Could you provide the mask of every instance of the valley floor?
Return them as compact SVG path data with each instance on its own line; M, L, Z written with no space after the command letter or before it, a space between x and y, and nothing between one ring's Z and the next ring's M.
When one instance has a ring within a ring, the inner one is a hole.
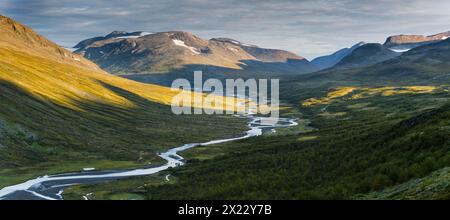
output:
M117 90L116 92L138 103L137 107L128 109L111 105L95 103L79 103L85 110L80 112L36 97L12 85L0 83L1 110L0 115L0 188L18 183L44 175L81 171L85 168L108 169L127 169L159 164L165 162L156 154L172 147L188 142L199 142L216 138L231 137L242 134L246 129L246 121L230 116L204 116L200 115L178 116L172 114L170 107L147 101L139 97Z
M395 94L386 96L375 94L356 99L349 98L359 91L336 97L328 103L311 106L302 106L304 99L290 100L291 104L297 102L305 123L294 129L280 130L273 134L236 142L211 146L194 148L182 153L188 162L186 166L164 172L154 176L134 178L97 185L86 185L74 186L63 193L66 199L79 199L88 193L92 199L281 199L447 199L449 189L446 178L447 170L450 165L450 144L448 140L450 122L450 111L447 104L450 100L450 96L446 87L441 87L432 92ZM294 109L290 114L301 116Z

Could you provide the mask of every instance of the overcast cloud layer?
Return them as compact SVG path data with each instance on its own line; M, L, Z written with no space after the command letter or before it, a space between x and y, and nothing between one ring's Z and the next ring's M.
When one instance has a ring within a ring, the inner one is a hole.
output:
M194 0L98 0L0 0L0 13L13 18L31 27L52 40L64 46L72 46L81 40L95 36L102 36L114 30L136 31L140 30L154 32L177 30L189 31L203 38L228 37L263 47L286 49L297 53L310 59L320 55L331 53L341 48L350 46L360 41L373 42L383 42L387 36L397 34L433 34L450 30L450 1L444 0L343 0L339 1L323 0L224 0L216 1Z

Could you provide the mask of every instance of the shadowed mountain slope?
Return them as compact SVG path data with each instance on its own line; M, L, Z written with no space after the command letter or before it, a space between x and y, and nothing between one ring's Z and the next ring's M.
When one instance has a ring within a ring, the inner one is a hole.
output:
M400 55L401 53L394 52L380 44L370 43L361 46L352 51L350 54L345 57L334 66L334 68L339 69L346 69L362 67L368 66L388 60Z
M337 64L339 62L344 58L350 54L356 49L365 44L367 43L363 42L358 42L360 43L356 44L349 48L344 48L330 55L318 57L311 61L312 64L320 69L320 70L330 68Z

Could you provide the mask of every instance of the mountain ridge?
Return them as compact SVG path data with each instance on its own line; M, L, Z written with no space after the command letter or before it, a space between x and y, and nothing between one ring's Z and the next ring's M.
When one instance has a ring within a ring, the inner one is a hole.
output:
M426 36L424 35L403 35L405 34L389 36L383 45L397 51L406 51L414 48L420 46L445 40L450 37L450 31L446 31L448 32L444 32L436 34Z
M0 41L0 46L6 47L26 53L54 59L62 63L70 64L93 70L100 70L97 65L94 64L83 57L72 53L69 51L60 47L34 31L30 28L17 22L10 18L0 15L0 33L2 37L2 41Z
M357 48L367 43L363 42L363 41L356 44L349 48L344 48L337 51L332 54L319 57L316 58L311 61L311 63L320 69L320 70L330 68L337 64L339 62L344 58L347 56Z
M164 73L189 68L189 66L209 66L223 69L230 72L238 70L249 69L250 72L254 65L261 65L268 64L267 68L269 70L277 64L282 69L287 69L291 68L291 72L305 73L314 71L316 69L306 59L293 53L282 50L262 48L252 45L244 44L238 41L226 38L215 38L208 40L203 39L191 33L182 31L171 31L167 32L150 33L144 36L132 38L119 38L130 33L124 32L120 32L118 37L97 37L84 40L75 46L79 48L75 52L95 62L105 69L116 74L129 73Z
M388 60L396 57L402 54L401 53L395 52L380 44L374 43L369 43L358 47L336 64L333 68L338 69L343 69L356 68L361 67L368 66Z

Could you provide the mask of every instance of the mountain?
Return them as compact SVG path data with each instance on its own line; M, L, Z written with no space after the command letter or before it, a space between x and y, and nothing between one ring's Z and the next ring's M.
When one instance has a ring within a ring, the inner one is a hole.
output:
M345 57L361 46L367 44L364 42L360 42L356 44L349 48L344 48L330 55L318 57L312 60L311 63L316 67L320 69L320 70L330 68L337 64L339 62Z
M356 57L352 60L365 59L358 56L349 56L342 61L343 68L339 68L339 64L332 68L324 70L319 72L292 77L286 80L291 85L287 85L288 91L284 96L297 97L298 101L313 97L318 93L322 93L331 88L340 87L345 87L364 86L362 87L387 86L434 85L450 84L450 39L449 39L417 47L387 60L372 65L350 68L346 68L352 57ZM374 45L374 47L380 47L380 45ZM360 53L357 49L354 53ZM382 51L386 51L385 47Z
M91 101L100 100L111 103L122 104L131 103L102 87L102 83L106 83L112 86L119 87L131 92L138 92L138 90L151 90L160 91L168 95L177 93L170 92L170 88L167 88L154 85L145 85L113 76L103 71L95 64L81 56L70 52L60 47L27 27L20 24L6 17L0 17L1 26L0 33L2 40L0 43L0 48L3 56L10 58L1 60L3 72L2 71L1 79L17 85L31 92L58 102L58 98L68 99L75 98L82 100L86 99ZM148 93L145 97L151 100L166 104L170 104L170 98L156 93ZM31 63L38 59L42 59L42 62ZM40 66L44 72L38 74ZM50 88L57 85L57 91ZM69 68L71 72L61 72ZM78 84L82 85L79 87L75 86ZM60 102L60 104L69 104ZM85 87L81 86L86 83ZM60 74L57 70L61 70Z
M184 70L189 71L207 67L209 70L222 73L227 72L254 72L302 73L311 72L316 69L304 58L287 51L261 48L225 38L216 38L209 40L205 40L187 32L175 31L143 34L138 32L132 33L116 31L104 37L97 37L85 40L76 45L77 53L93 61L104 69L116 74L127 74L164 73Z
M387 79L402 81L412 81L422 83L441 84L450 80L450 39L440 41L424 45L410 50L395 58L379 64L370 67L361 74L361 77L367 77L376 78L380 80Z
M397 35L388 37L385 42L384 45L395 51L399 52L403 52L414 48L420 46L440 41L445 40L450 37L450 31L446 32L445 32L433 35L426 36L422 35Z
M141 37L152 33L146 32L141 32L141 31L129 33L124 31L114 31L109 34L105 36L96 37L84 40L80 42L72 48L78 49L86 47L91 44L98 41L114 38L120 38L124 39L129 38L136 38Z
M16 22L9 18L0 15L0 23L1 27L0 32L1 36L0 47L4 49L8 48L8 49L16 51L22 51L34 55L38 54L61 63L75 65L85 69L100 70L96 65L80 56L61 48L57 45L26 27Z
M199 142L216 137L233 136L241 133L246 127L245 123L234 117L189 115L174 115L171 111L171 99L179 93L166 87L140 83L112 75L100 69L97 65L86 59L62 48L25 26L7 17L0 16L0 165L0 187L16 184L32 177L63 172L80 171L83 167L110 168L120 168L162 162L155 152L187 142Z
M402 53L395 52L380 44L374 43L369 43L358 47L336 64L333 68L342 69L347 69L368 66L385 61L391 59L400 55Z
M416 47L445 40L450 36L450 31L428 36L418 35L397 35L388 37L383 45L384 46L395 52L405 52ZM312 60L311 63L315 66L321 70L326 69L332 67L338 63L344 58L350 54L356 49L366 44L367 43L361 42L349 48L345 48L338 51L330 55L319 57ZM370 64L374 62L369 61ZM388 54L389 52L384 51Z
M290 60L306 61L305 60L305 58L297 55L291 52L285 51L284 50L272 49L261 48L257 46L253 45L246 44L232 39L226 38L214 38L210 41L223 42L221 43L231 44L235 46L237 46L241 48L255 58L260 61L267 62L286 62Z

